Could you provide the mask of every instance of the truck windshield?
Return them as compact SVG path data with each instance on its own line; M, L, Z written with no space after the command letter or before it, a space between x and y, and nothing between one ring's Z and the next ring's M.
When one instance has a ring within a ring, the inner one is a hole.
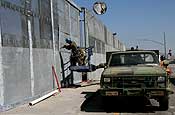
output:
M118 53L117 54L113 54L110 56L112 56L110 61L109 66L117 66L130 65L145 64L158 64L158 60L155 54L149 53L120 53L122 54Z

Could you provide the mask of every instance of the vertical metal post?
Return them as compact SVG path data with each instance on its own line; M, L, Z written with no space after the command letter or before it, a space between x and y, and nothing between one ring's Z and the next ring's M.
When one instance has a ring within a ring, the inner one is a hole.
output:
M164 33L164 48L165 58L167 59L166 47L166 43L165 32Z
M79 22L80 26L80 47L84 47L84 43L83 45L84 41L84 38L83 33L84 32L83 29L84 31L83 26L84 21L83 23L84 20L82 14L80 14L79 18L80 18ZM82 13L82 12L81 11L81 13Z
M54 23L53 10L53 0L50 0L50 8L51 12L50 10L51 14L51 27L52 31L51 29L52 33L52 37L53 49L53 54L54 66L55 64L56 65L55 52L55 40L54 27ZM55 84L54 77L53 75L53 90L55 88ZM56 66L55 66L55 67L56 67Z
M80 8L83 10L83 14L84 28L84 37L85 45L85 49L87 46L87 37L86 24L86 11L85 7ZM82 81L87 81L87 72L82 72Z
M4 102L4 80L3 71L2 66L3 68L2 61L3 61L2 58L2 36L1 23L1 15L0 17L0 106L3 106Z
M70 32L70 37L72 40L72 28L71 23L72 25L71 17L71 13L70 15L71 11L71 7L69 3L69 18L70 26L69 24ZM74 81L73 71L70 71L70 79L69 84L72 85L73 85Z
M56 61L55 60L55 40L54 27L54 23L53 10L53 0L50 0L50 4L51 12L50 10L51 14L51 27L52 31L51 29L52 33L52 37L53 43L52 41L53 45L53 51L54 63L54 65Z
M31 11L31 0L26 0L25 3L26 7L25 5L27 12L27 16L26 14L27 18L27 24L28 32L29 46L29 52L30 60L29 58L30 68L30 73L31 71L30 75L31 79L30 77L31 83L31 93L33 97L34 95L34 77L33 62L33 45L32 32L31 17L31 13L30 15Z
M67 8L69 8L68 13L69 11L69 20L70 26L69 24L70 33L70 37L72 40L72 31L71 27L72 29L71 25L72 21L71 23L71 13L70 15L71 11L71 7L69 3L69 7Z
M84 20L84 34L85 46L86 49L87 44L86 41L87 43L86 34L87 36L86 31L86 9L83 7L82 6Z
M33 43L32 38L31 26L31 22L29 18L27 19L28 29L29 42L29 46L30 58L30 65L31 79L31 92L33 97L34 95L34 77L33 64L33 47L32 49L33 44L32 41Z

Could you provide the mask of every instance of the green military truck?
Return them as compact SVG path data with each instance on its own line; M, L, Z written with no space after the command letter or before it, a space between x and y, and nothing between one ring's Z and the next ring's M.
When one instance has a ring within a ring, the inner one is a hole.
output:
M105 100L112 97L119 97L123 96L128 97L134 96L145 97L148 99L155 99L159 102L159 106L160 110L167 110L169 106L168 107L169 101L168 102L169 96L169 94L173 93L170 88L168 76L166 72L165 68L159 66L159 62L158 55L153 51L125 51L121 52L117 51L118 52L107 52L106 56L107 63L106 63L104 71L102 73L100 83L100 87L99 91L101 96L103 96Z

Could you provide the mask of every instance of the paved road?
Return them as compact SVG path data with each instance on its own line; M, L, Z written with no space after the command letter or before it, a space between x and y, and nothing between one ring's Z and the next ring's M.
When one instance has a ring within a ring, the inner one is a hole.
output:
M136 99L138 101L132 100L134 102L129 102L133 104L128 104L128 100L122 101L116 101L115 104L115 108L114 106L110 106L108 110L104 109L104 107L102 103L102 99L98 94L97 92L96 92L99 87L99 85L93 85L91 86L84 87L78 88L70 88L62 89L62 92L55 96L53 96L33 106L28 106L28 104L23 105L16 108L8 111L6 112L0 113L2 115L175 115L175 94L171 95L170 97L170 101L169 110L167 111L156 111L156 108L152 108L152 107L148 109L143 108L142 104L142 100ZM156 105L157 103L153 101L151 102ZM175 89L174 85L172 88Z
M152 109L154 111L152 111L148 112L150 111L143 113L145 112L140 112L136 114L137 113L123 113L120 115L175 115L175 94L171 94L173 95L170 95L170 99L169 108L167 111L156 111L156 108ZM174 90L175 93L175 86L172 86L172 87ZM152 103L156 105L156 102L153 101Z
M120 113L120 115L175 115L175 94L170 95L170 102L168 111L158 111L158 102L154 100L150 100L152 106L145 107L143 103L143 99L141 98L136 98L128 99L123 100L125 99L118 100L116 101L112 99L112 100L113 101L109 100L109 103L107 111L106 108L103 106L104 105L99 103L103 101L102 100L101 98L98 94L92 98L88 99L91 101L89 101L83 106L83 110L87 112L99 112ZM114 103L116 105L114 106L110 106L110 103ZM175 93L175 86L172 85L172 90L173 88Z

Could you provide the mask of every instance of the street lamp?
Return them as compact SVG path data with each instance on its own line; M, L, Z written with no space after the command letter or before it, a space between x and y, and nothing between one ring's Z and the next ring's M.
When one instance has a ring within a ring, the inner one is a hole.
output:
M164 52L165 58L167 58L166 51L166 43L165 32L163 33L164 35L164 42L163 43L161 42L149 39L137 39L139 40L146 41L150 41L154 43L158 44L164 47Z
M116 31L115 33L114 31L113 36L117 35Z

